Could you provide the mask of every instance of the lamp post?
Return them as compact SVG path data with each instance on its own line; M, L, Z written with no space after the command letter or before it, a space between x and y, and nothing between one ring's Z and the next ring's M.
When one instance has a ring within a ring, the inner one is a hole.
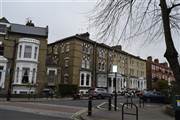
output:
M114 91L115 95L114 104L114 109L116 112L117 108L117 93L116 84L117 80L116 82L117 78L117 65L113 65L113 69L112 67L113 71L112 69L113 73L115 73L115 80L114 78L115 82L114 81L115 85L114 84L115 88L115 93Z

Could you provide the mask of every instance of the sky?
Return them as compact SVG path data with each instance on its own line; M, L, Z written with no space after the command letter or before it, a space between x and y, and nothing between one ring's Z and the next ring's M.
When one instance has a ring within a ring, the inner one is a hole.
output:
M94 34L98 32L94 29L90 29L92 28L89 24L89 16L92 12L92 10L95 6L97 4L96 0L0 0L0 17L6 17L10 23L26 24L27 18L32 20L34 22L35 26L46 27L48 24L49 30L48 43L51 43L57 40L70 36L77 34L88 32L90 33L90 38L95 41L99 42L103 42L96 39L99 38ZM151 56L154 58L159 58L161 62L165 62L165 57L164 59L163 55L165 51L165 45L164 40L153 43L143 46L139 44L142 40L136 40L140 42L134 42L126 44L121 44L123 50L145 59L149 56ZM176 48L180 54L180 42L179 37L175 36L175 44ZM115 45L115 43L113 43L109 39L105 44L111 45Z

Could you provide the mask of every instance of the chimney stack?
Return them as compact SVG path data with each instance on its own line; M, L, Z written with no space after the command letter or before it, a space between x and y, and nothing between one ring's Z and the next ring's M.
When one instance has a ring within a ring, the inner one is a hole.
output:
M159 60L157 59L158 58L154 59L154 62L158 64L159 64Z
M147 59L147 60L152 62L152 56L148 56Z

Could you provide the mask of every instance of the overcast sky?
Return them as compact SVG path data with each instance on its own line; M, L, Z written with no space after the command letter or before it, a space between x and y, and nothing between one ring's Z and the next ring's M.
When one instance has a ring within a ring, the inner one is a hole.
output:
M88 20L89 13L94 7L96 4L96 0L0 0L0 15L1 17L5 17L12 23L26 24L26 19L29 18L34 22L35 26L37 26L44 27L48 25L49 27L49 32L48 43L50 43L63 38L66 37L74 35L79 33L90 32L91 37L93 40L97 40L95 35L93 34L98 31L93 31L89 25L89 18ZM142 58L146 59L147 56L153 56L153 58L159 58L163 63L165 60L163 56L163 55L165 51L165 47L164 40L152 44L144 46L141 46L137 43L126 44L122 44L123 49L137 56L141 56ZM176 36L175 43L178 52L180 52L180 42L179 37ZM111 43L108 40L106 44L107 44Z

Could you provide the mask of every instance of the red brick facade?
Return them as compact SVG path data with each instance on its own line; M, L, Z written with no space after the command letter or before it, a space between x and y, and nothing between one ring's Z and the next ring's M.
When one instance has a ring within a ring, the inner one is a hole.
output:
M163 63L159 63L159 60L158 59L154 59L154 61L153 61L151 56L150 55L147 59L146 66L147 84L147 88L149 89L153 89L153 83L157 81L158 80L164 80L168 81L168 84L172 83L170 82L173 81L175 80L173 73L171 69L168 65L169 64L165 62Z

